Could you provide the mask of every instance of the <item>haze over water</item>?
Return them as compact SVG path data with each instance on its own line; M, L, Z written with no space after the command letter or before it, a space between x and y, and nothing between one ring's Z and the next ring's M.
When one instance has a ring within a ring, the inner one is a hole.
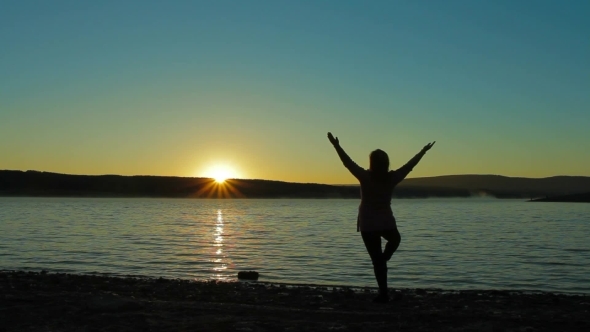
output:
M36 198L0 198L0 269L48 270L57 272L100 273L206 279L234 280L240 270L255 270L261 273L260 281L361 286L375 286L372 268L359 234L355 232L357 200L247 200ZM529 203L518 200L483 199L439 199L393 200L393 206L402 238L400 249L389 262L389 283L392 288L435 287L449 289L486 289L541 290L565 292L590 292L590 246L586 234L590 234L590 204Z

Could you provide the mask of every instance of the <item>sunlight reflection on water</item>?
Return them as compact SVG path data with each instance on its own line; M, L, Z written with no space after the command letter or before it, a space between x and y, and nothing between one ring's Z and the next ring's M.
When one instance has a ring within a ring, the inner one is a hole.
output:
M58 272L101 273L207 279L234 280L238 271L255 270L261 273L260 281L375 286L370 261L354 224L358 200L243 200L28 198L0 198L0 269L45 269ZM462 289L492 288L590 292L590 247L587 237L590 232L590 204L533 203L511 200L477 199L430 199L426 200L394 200L392 204L402 236L402 245L389 264L390 287L432 287Z
M220 273L227 269L227 265L224 261L225 257L223 255L223 240L224 242L223 233L224 227L222 210L218 208L217 212L217 216L216 220L213 247L216 248L215 253L216 257L212 261L217 264L213 269L214 272L213 277L220 280L226 280L231 277L224 275Z

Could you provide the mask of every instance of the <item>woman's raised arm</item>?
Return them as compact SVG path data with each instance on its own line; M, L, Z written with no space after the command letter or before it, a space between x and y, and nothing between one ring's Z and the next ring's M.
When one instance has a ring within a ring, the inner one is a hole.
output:
M360 180L360 178L364 170L353 161L346 153L340 145L337 137L334 137L329 131L328 138L334 147L343 164L356 178Z
M396 171L396 175L399 181L403 180L413 169L420 161L427 151L431 149L432 147L436 142L437 141L433 141L435 142L429 143L417 154L409 161L404 165L397 170Z

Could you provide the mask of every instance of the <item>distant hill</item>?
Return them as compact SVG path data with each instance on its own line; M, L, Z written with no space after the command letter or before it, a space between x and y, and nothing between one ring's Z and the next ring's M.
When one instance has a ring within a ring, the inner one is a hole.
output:
M584 203L590 203L590 192L585 193L568 195L557 196L553 196L542 198L532 200L532 202L561 202Z
M332 185L308 183L293 183L277 181L236 179L228 181L226 186L218 186L211 179L186 177L140 176L101 175L72 175L33 171L20 171L2 170L0 174L0 196L64 196L87 197L160 197L183 198L232 197L255 198L360 198L358 186L344 185ZM453 175L435 177L406 179L394 190L394 197L402 198L449 197L463 197L487 195L502 198L532 198L589 192L590 188L590 177L567 177L563 176L539 179L523 178L514 178L491 175Z
M436 187L462 189L468 190L474 195L490 195L495 197L532 198L561 195L576 194L590 191L590 177L578 176L558 176L543 178L532 178L510 177L495 175L449 175L444 176L417 178L411 178L405 180L399 185L405 187L413 187L417 188Z
M72 175L33 171L11 171L5 170L0 172L0 196L62 196L85 197L158 197L181 198L235 197L256 198L279 198L283 197L318 198L341 197L347 198L358 197L358 187L333 186L318 184L307 184L260 180L228 180L227 185L219 186L212 180L207 178L144 176L96 175Z

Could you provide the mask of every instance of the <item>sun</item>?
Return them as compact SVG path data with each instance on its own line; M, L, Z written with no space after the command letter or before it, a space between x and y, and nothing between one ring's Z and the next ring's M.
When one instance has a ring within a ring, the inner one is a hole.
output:
M236 178L236 174L235 170L228 166L224 165L216 165L212 167L211 167L207 173L206 172L206 176L214 179L218 184L222 184L223 183L228 179L232 178Z
M246 197L241 193L240 188L243 183L239 180L243 173L237 171L233 166L226 163L216 163L214 164L208 164L209 167L198 173L200 174L196 177L205 178L205 181L201 182L197 189L192 193L192 197L223 198L241 198Z

